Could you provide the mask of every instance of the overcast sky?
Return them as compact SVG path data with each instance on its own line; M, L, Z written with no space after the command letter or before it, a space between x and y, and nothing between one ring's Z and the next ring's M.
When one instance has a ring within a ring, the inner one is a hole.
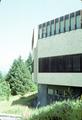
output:
M66 14L77 10L82 9L82 2L79 0L2 0L0 4L0 71L5 72L6 72L9 70L10 66L15 58L17 58L21 55L23 59L26 59L31 49L31 45L32 33L33 28L39 24L44 22Z

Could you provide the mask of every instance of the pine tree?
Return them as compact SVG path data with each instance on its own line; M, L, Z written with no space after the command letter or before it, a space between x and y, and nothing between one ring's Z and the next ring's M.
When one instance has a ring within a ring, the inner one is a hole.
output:
M0 73L0 81L4 80L3 79L3 76L1 71Z
M21 58L20 56L16 61L15 59L11 67L11 68L8 73L6 77L6 82L7 80L10 85L11 91L12 96L13 95L22 94L24 94L29 91L30 91L32 85L31 76L31 75L25 64Z
M27 67L31 74L32 74L32 56L33 55L29 54L28 58L25 63Z

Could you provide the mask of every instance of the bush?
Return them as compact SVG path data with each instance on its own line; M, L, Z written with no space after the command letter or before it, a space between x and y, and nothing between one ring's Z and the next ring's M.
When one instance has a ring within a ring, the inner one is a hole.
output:
M62 102L56 102L55 104L45 107L40 108L35 110L35 111L31 116L29 119L30 120L81 120L82 118L82 101L64 101Z

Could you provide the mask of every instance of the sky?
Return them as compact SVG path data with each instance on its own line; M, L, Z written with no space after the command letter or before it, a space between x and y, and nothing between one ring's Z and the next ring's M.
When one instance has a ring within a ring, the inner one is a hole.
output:
M82 9L82 2L79 0L2 0L0 4L0 71L4 72L2 73L7 73L10 68L12 64L14 59L16 59L20 56L25 60L28 56L31 50L31 46L32 34L33 28L36 28L38 24L45 22L49 20L54 19L58 17L69 13L75 11Z

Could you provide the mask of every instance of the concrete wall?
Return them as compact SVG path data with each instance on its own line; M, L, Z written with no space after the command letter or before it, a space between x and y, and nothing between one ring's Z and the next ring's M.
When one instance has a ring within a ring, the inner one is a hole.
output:
M34 47L33 54L33 59L34 63L33 67L32 80L37 83L37 79L38 71L38 54L37 56L38 49L38 45L35 49Z
M57 85L68 86L73 86L82 87L82 73L38 73L38 83L41 84Z
M40 106L44 106L47 105L47 85L41 84L39 84L38 87L38 104L36 105Z
M38 58L46 57L55 56L66 55L71 54L75 54L82 53L82 29L76 29L78 30L74 30L69 32L63 33L49 37L41 39L38 40Z

